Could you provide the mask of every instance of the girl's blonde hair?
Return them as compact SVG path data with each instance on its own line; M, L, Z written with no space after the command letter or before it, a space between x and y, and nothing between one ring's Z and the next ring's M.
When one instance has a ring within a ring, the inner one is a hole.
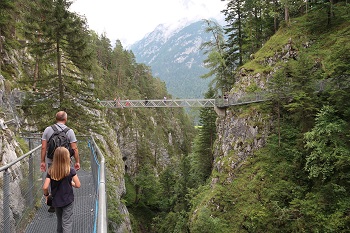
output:
M52 164L48 171L51 177L51 179L58 181L69 175L70 171L70 154L68 150L64 147L57 147L54 153L53 159L53 163Z

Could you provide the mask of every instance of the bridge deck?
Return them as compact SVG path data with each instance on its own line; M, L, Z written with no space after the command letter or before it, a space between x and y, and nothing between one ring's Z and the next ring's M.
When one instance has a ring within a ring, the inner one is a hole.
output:
M112 108L141 108L139 107L146 108L152 108L156 107L158 108L181 107L214 107L215 105L215 99L172 99L168 100L107 100L99 101L100 104L105 107Z
M88 233L94 231L94 219L96 194L96 190L94 188L92 173L89 171L79 170L77 173L81 182L81 188L77 189L74 188L75 199L74 203L73 218L73 233ZM27 233L43 233L56 232L57 221L56 214L48 212L48 206L46 205L43 197L39 205L40 205L33 220L27 227L25 231Z
M152 100L144 99L146 100L98 100L98 103L102 106L109 108L121 108L119 109L128 108L162 108L185 107L196 107L194 108L211 107L226 108L232 106L248 104L266 101L268 99L265 92L259 92L255 93L249 93L243 96L237 97L232 96L225 99L221 98L215 99L172 99L162 100L158 99Z

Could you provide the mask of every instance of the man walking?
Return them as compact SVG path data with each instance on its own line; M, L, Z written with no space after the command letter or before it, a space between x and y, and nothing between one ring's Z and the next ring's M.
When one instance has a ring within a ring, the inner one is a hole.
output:
M40 168L42 172L45 172L47 169L52 163L52 159L48 158L47 155L48 146L48 142L50 138L53 134L54 133L54 129L50 126L48 126L44 131L42 138L41 159L41 163ZM80 168L80 162L78 150L77 145L77 140L74 131L70 128L66 133L71 147L74 152L75 163L74 166L75 170L79 170ZM60 111L56 113L56 125L55 123L56 128L60 131L62 131L66 128L67 128L66 124L67 120L67 113L64 111Z
M49 158L48 153L48 144L49 140L54 133L55 131L53 127L54 127L59 131L63 131L67 128L66 124L67 120L67 113L64 111L60 111L56 113L56 124L53 126L49 126L45 129L43 134L42 137L41 160L40 168L42 172L46 172L49 167L51 166L53 159L53 157ZM74 167L77 172L80 168L80 160L77 145L77 140L74 131L70 128L66 133L68 139L72 150L71 156L74 156L75 160L75 161ZM51 206L50 207L47 212L55 212L55 208Z

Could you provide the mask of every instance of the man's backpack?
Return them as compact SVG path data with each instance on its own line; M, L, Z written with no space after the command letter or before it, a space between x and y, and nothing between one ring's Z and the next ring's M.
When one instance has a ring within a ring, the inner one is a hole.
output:
M68 149L70 153L71 156L74 155L74 152L71 147L70 144L67 133L70 129L71 128L67 127L63 130L61 130L61 131L57 129L56 125L52 125L51 127L54 131L54 132L49 139L47 149L48 147L47 156L48 158L53 159L54 153L56 148L59 147L64 147ZM58 127L59 127L62 129L59 125Z

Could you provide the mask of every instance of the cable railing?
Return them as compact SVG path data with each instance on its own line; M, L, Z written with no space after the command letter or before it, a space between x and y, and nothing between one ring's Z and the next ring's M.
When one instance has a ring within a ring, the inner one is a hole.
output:
M0 204L2 204L2 208L0 208L0 226L1 232L6 233L24 232L28 233L33 232L37 233L44 232L55 227L55 220L52 214L50 218L42 193L42 186L45 173L40 172L40 153L41 149L40 138L36 137L26 138L29 144L30 151L12 161L2 161L4 165L0 169L0 183L2 187L2 196L0 193ZM82 188L75 189L78 194L86 196L76 198L76 211L81 213L77 214L74 224L78 227L74 232L94 232L103 233L107 232L107 218L104 157L97 145L92 136L87 137L86 143L84 147L80 141L79 146L85 154L91 154L88 158L81 159L82 167L89 167L84 171L80 171L83 177L78 177L82 180ZM10 156L16 156L16 152L9 150ZM82 194L92 188L92 193ZM50 219L50 221L43 220L43 216ZM88 187L91 186L89 179L93 183L93 187ZM90 227L84 226L89 224L94 225ZM92 208L88 207L91 201ZM87 184L83 184L86 179Z

